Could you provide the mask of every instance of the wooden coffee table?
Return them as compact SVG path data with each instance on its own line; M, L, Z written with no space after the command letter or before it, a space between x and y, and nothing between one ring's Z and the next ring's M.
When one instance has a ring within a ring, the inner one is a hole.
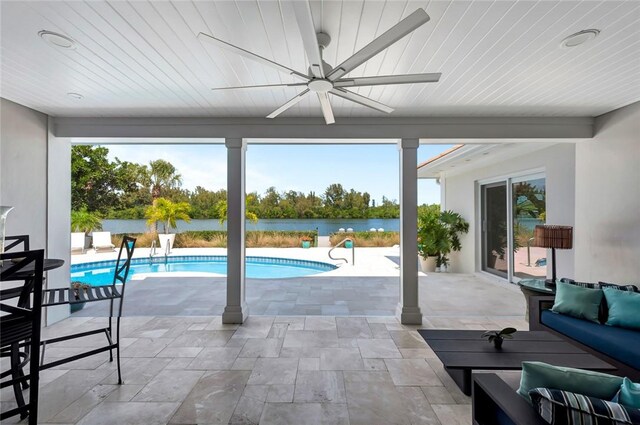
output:
M418 331L444 365L445 369L465 395L471 395L471 370L519 370L523 361L539 361L559 366L572 367L597 371L607 372L616 371L615 367L577 347L559 337L544 331L519 331L515 333L513 339L504 341L502 349L498 350L491 344L481 337L484 331L480 330L429 330L423 329Z

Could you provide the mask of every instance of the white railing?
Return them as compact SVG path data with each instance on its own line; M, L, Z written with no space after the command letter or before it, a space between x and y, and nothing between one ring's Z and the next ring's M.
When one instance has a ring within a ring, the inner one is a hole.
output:
M356 264L355 263L355 244L352 238L345 238L328 251L328 255L330 259L335 260L341 260L348 264L348 260L346 258L338 257L334 257L331 255L332 251L339 247L343 245L348 241L352 242L351 250L352 256L352 265Z

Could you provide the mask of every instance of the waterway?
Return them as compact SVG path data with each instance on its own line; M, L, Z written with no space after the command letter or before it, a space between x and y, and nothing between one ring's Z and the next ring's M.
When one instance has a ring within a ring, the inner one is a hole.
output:
M317 229L319 235L324 236L337 232L341 228L346 229L351 228L355 231L367 231L373 228L378 229L382 228L386 231L399 231L400 219L260 219L256 224L247 221L246 230L308 231ZM114 234L129 233L144 233L147 229L146 220L112 220L108 219L102 221L103 231L109 231ZM226 224L220 224L217 219L209 219L205 220L193 220L189 223L179 221L177 232L205 230L226 230Z

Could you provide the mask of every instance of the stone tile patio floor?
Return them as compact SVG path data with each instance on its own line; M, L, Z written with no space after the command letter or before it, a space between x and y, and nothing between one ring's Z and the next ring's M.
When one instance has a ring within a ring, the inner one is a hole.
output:
M118 386L114 363L109 362L106 353L42 372L40 408L40 422L64 424L263 424L363 424L471 424L470 399L463 395L443 369L441 364L416 331L417 326L401 326L393 317L285 317L251 316L244 325L222 325L220 317L128 317L123 320L123 386ZM73 317L46 329L46 333L58 335L97 326L104 318ZM95 338L80 345L75 341L47 349L47 359L69 355L96 342ZM474 321L472 326L502 327L501 320L482 319ZM449 328L468 328L471 324L466 319L448 319ZM4 388L2 400L13 400L10 390Z
M363 424L419 424L450 425L471 423L470 399L463 395L443 369L442 365L415 330L419 328L494 329L510 326L525 329L524 304L513 290L468 277L437 292L421 282L423 326L403 326L392 316L346 317L330 316L252 316L242 325L222 325L220 316L133 316L123 318L122 361L124 385L118 386L115 366L104 353L45 371L41 374L40 423L75 424L263 424ZM64 334L101 326L106 319L97 317L74 317L44 329L47 336ZM47 359L60 358L103 342L97 336L47 348ZM10 408L14 396L6 387L2 392L2 410Z

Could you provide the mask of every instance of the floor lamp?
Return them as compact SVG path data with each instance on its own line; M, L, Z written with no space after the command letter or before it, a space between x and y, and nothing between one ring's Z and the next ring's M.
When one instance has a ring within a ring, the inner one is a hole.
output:
M534 245L538 247L551 248L552 254L552 279L546 279L545 282L548 286L555 286L556 282L556 260L555 249L572 249L573 233L573 228L570 226L548 225L536 225L534 235Z

